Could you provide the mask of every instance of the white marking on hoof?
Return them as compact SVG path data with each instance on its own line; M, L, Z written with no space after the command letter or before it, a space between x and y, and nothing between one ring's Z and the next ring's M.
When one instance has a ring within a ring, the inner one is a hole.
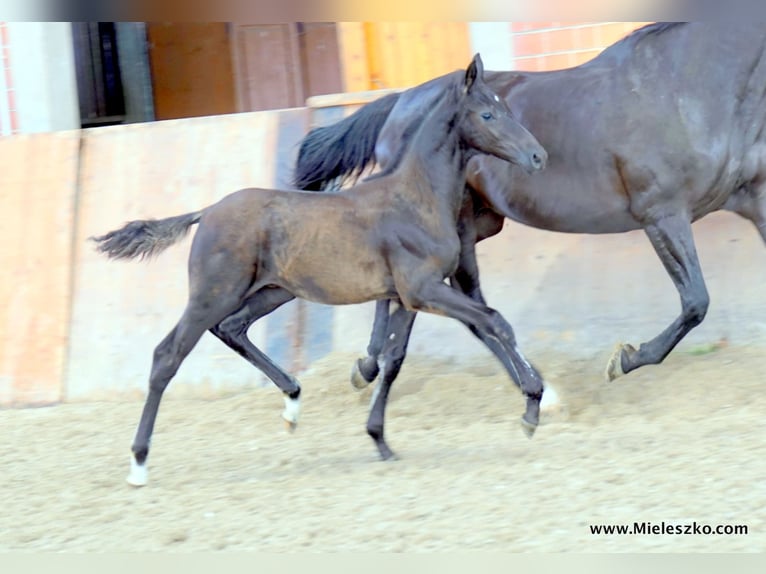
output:
M294 430L297 425L301 407L300 402L300 397L293 399L286 395L284 396L285 408L281 416L288 424L288 430Z
M146 485L148 481L148 472L145 464L141 465L137 463L134 457L131 457L131 467L129 475L126 479L129 484L136 487L141 487Z

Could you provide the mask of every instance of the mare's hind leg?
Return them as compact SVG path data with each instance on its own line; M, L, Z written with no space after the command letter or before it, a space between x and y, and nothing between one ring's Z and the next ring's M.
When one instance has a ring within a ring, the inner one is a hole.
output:
M283 370L253 344L248 337L248 328L258 319L270 313L285 303L293 299L293 295L284 289L267 287L259 290L247 298L244 305L209 330L228 346L269 377L284 394L285 406L282 416L291 432L296 428L300 409L300 395L301 389L298 381Z
M608 363L605 374L609 381L645 365L660 363L689 332L703 321L709 305L709 297L701 270L688 217L681 215L672 215L646 226L645 231L664 266L674 283L680 295L682 309L680 315L661 333L650 341L641 344L638 349L629 344L619 345Z
M239 298L230 293L207 296L191 298L179 322L155 349L149 383L149 389L132 447L131 470L127 480L132 486L144 486L147 481L146 462L156 417L163 393L185 358L191 351L205 331L228 314L237 306Z
M384 422L386 405L390 389L400 370L405 357L410 335L417 313L409 311L399 304L395 302L396 307L388 319L385 343L380 354L380 380L373 393L370 412L367 424L367 432L375 443L383 460L395 458L394 454L388 446L384 439Z

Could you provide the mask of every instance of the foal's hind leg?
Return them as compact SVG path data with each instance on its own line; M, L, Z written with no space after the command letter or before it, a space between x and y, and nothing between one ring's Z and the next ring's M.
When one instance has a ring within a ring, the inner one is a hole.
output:
M210 329L213 334L271 379L284 394L285 406L282 416L291 432L296 428L300 409L300 386L297 380L285 372L251 342L248 337L248 328L258 319L268 314L295 297L283 288L263 288L248 297L243 306Z
M703 321L709 305L709 297L701 270L688 217L681 215L672 215L646 226L645 231L658 255L680 294L682 309L680 316L661 333L650 341L641 344L638 349L628 344L619 345L607 366L606 377L609 381L645 365L660 363L689 332Z
M228 314L238 304L238 298L220 294L215 297L192 298L178 323L155 349L150 377L148 393L132 447L133 456L131 462L131 470L127 480L132 486L144 486L147 481L146 459L148 455L151 438L160 402L165 389L185 358L193 348L206 330Z
M382 350L388 326L390 300L384 299L376 302L374 322L372 331L367 349L367 356L359 359L355 362L352 369L351 380L352 386L357 389L363 389L371 383L379 373L379 356Z

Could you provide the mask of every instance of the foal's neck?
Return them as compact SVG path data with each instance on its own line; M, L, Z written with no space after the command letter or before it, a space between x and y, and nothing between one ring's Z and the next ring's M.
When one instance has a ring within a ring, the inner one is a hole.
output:
M409 167L427 180L431 192L447 205L456 218L462 202L465 186L465 171L468 160L476 151L464 145L460 137L458 123L461 119L458 88L453 88L445 93L425 119L414 136L409 162Z

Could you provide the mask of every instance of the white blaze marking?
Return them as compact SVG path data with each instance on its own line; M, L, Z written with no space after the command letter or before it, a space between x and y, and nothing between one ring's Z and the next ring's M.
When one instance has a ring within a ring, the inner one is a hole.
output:
M495 93L494 98L496 102L500 102L499 96L496 94Z
M287 421L291 423L297 423L300 412L300 397L292 400L289 396L285 395L284 398L285 405L285 409L282 414L282 417Z

